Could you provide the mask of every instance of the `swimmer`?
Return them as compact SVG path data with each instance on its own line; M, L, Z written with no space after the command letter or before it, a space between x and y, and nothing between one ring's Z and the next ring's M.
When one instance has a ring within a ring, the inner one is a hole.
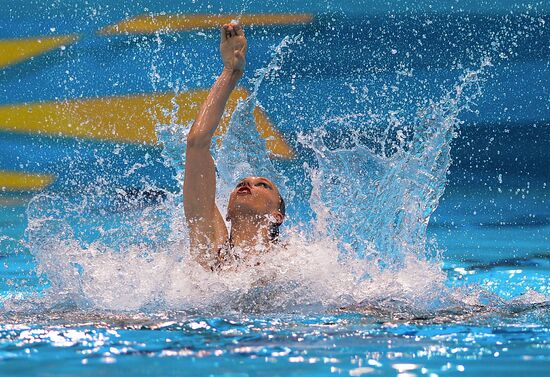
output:
M225 25L221 28L220 50L224 67L222 72L211 89L197 116L188 135L187 142L184 183L184 209L189 230L191 255L203 268L212 271L217 270L231 258L232 251L239 249L240 259L255 255L261 250L270 250L277 241L279 234L279 228L285 216L285 204L275 184L265 177L246 177L240 181L230 195L226 219L231 225L229 233L221 213L215 204L216 182L216 174L214 162L210 150L213 136L220 121L229 97L244 72L247 47L247 41L242 28L239 24L233 22Z

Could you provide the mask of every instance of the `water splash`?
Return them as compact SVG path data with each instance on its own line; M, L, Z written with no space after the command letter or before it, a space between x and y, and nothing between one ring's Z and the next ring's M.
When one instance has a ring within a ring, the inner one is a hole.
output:
M247 175L263 175L274 178L287 198L309 196L309 204L317 216L312 231L291 220L283 245L276 250L219 273L208 273L187 258L188 239L184 224L181 189L183 174L185 142L188 128L177 123L177 84L171 109L164 109L174 116L169 125L157 125L157 135L165 165L173 170L178 189L171 193L144 181L144 190L134 195L122 189L118 191L122 205L108 197L115 190L108 182L96 182L76 198L66 199L54 194L39 195L29 204L27 234L30 249L38 264L37 274L47 278L50 287L30 299L5 301L5 310L30 310L39 303L42 308L69 308L122 311L150 311L179 310L204 313L329 310L339 308L385 310L416 316L455 308L497 304L499 299L482 297L479 291L449 289L438 257L432 259L427 256L428 243L426 228L444 190L449 167L451 142L460 122L459 116L479 94L483 75L491 61L483 60L478 69L465 72L441 99L420 101L414 112L406 116L387 93L387 102L393 106L328 119L317 133L299 136L299 141L313 151L315 163L306 166L313 190L301 192L285 187L285 178L269 160L265 144L256 131L253 112L258 103L257 95L264 81L277 75L293 46L303 43L302 35L286 38L274 49L270 63L256 72L250 97L238 104L220 149L212 147L217 160L219 189L217 201L223 211L229 191L237 180ZM333 122L351 129L345 143L339 144L331 132ZM160 192L160 200L138 205L147 199L143 192ZM156 64L151 65L151 80L155 86L161 80ZM368 97L367 86L357 92ZM364 127L354 128L356 122L363 123Z
M311 135L301 135L300 140L303 145L311 146L315 154L318 168L312 172L314 185L314 199L310 203L320 221L335 238L342 240L341 249L376 261L383 267L402 268L403 258L412 253L422 260L426 254L427 244L426 231L430 217L437 207L446 185L446 178L451 162L451 142L460 124L459 113L469 109L470 103L480 95L484 71L492 64L487 59L482 61L478 69L464 72L454 88L437 101L430 101L415 111L414 115L396 122L392 112L382 124L383 132L372 132L379 124L370 121L377 115L357 114L356 118L363 118L367 127L362 130L355 129L350 135L352 146L334 146L334 139L325 142L328 134L326 127Z
M456 304L457 300L445 285L446 279L437 263L422 257L427 222L444 187L445 174L450 162L449 153L451 136L459 109L460 96L478 77L468 74L458 84L454 92L432 106L428 124L411 137L407 145L391 155L376 155L369 148L358 145L350 149L328 149L322 142L322 137L315 137L313 143L320 167L311 171L314 187L310 200L320 219L315 234L308 234L295 227L288 229L285 246L218 274L209 273L186 258L187 236L183 225L180 193L168 194L163 202L114 216L112 226L91 227L100 233L87 242L75 225L84 221L90 211L86 195L72 204L53 195L39 195L31 203L28 212L30 222L27 231L30 246L39 266L38 273L48 277L50 287L42 301L42 305L74 305L79 308L132 311L164 308L199 312L304 311L362 305L372 307L379 303L408 308L410 313L422 313ZM255 141L254 156L240 148L254 128L251 103L241 102L231 121L233 133L227 136L218 155L222 181L232 182L234 165L230 155L248 164L239 174L247 174L246 169L275 172L268 160L264 142ZM181 178L181 159L185 134L160 126L159 139L165 146L165 162L175 165L176 177ZM344 206L357 205L357 211L347 211L345 219L339 216ZM21 302L7 304L8 308L21 308ZM401 216L401 222L389 222L385 217L392 219ZM365 216L360 211L380 210ZM376 255L379 263L373 263L369 255ZM357 251L362 251L364 258L356 258ZM353 187L353 191L343 191L341 187ZM414 243L412 237L424 237ZM411 202L412 208L403 207Z

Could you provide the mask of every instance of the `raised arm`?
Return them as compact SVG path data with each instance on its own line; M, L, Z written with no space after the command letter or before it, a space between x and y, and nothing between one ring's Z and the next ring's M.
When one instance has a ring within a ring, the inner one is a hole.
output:
M184 209L190 233L191 252L193 257L205 268L210 268L216 259L218 250L227 241L228 233L223 218L215 203L216 181L215 165L210 150L212 138L223 114L228 99L232 91L243 74L247 44L242 28L236 24L227 24L222 27L220 47L224 68L222 72L211 89L197 116L188 136L187 143L184 183Z

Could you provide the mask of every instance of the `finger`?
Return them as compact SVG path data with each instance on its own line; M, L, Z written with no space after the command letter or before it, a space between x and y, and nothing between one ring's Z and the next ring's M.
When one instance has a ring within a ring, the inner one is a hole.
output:
M231 24L228 23L223 25L223 29L225 32L225 38L227 39L233 36L233 31L232 33L233 28Z
M234 37L236 35L235 26L236 25L232 24L230 26L231 37Z
M245 44L242 48L238 50L240 54L244 57L246 55L247 51L247 45Z
M227 24L223 25L220 29L221 35L221 40L223 41L227 39Z
M240 36L244 36L244 31L240 24L235 24L233 27L235 31L236 35Z

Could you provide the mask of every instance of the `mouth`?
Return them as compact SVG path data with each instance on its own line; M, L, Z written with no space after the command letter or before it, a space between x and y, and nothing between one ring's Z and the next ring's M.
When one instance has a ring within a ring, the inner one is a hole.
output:
M236 194L239 195L250 195L251 193L251 192L250 188L246 187L241 187L237 190Z

